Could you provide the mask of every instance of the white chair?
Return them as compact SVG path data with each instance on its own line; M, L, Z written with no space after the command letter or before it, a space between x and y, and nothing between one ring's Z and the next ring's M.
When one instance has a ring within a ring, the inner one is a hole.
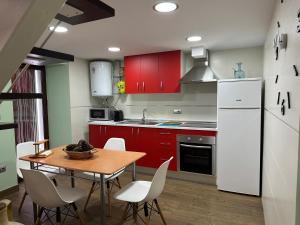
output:
M17 173L20 178L23 178L23 176L20 170L21 169L30 169L30 163L22 160L19 160L19 158L27 155L34 154L35 152L35 148L34 143L36 143L31 141L29 142L19 143L16 147L17 157L16 161L16 165ZM55 178L55 173L59 172L59 169L52 167L47 167L47 171L48 170L54 173L43 172L45 175L52 179L56 186L57 184ZM21 211L23 204L27 195L26 189L21 200L18 210L19 212Z
M69 207L68 212L72 206L81 224L84 225L84 223L78 212L78 209L75 202L81 199L85 196L85 191L76 188L72 188L59 186L55 186L53 182L43 173L37 170L29 170L21 169L24 179L25 186L27 191L33 202L39 206L39 210L37 218L35 225L40 225L42 215L45 210L50 209L56 208L56 224L61 224L61 213L60 208L66 205Z
M121 189L121 187L118 176L119 176L123 173L125 168L114 174L104 176L106 182L107 188L108 209L108 214L110 217L111 213L111 193L113 186L116 186ZM106 143L103 148L106 150L119 151L126 151L125 144L125 140L121 138L110 138ZM85 212L92 193L96 190L96 182L94 181L91 188L87 199L84 208ZM100 179L100 175L98 174L91 173L85 172L84 175L87 176L91 179L91 178Z
M142 221L146 224L149 224L151 215L153 211L158 212L161 218L164 225L167 225L159 205L157 199L162 192L165 184L167 172L170 162L174 158L172 157L163 163L158 169L153 177L152 182L148 181L134 181L128 184L118 192L113 197L118 200L127 202L127 204L120 224L123 224L126 220L128 216L129 210L131 207L133 210L133 217L136 222L138 213L140 206L143 206L145 215L145 221ZM155 209L153 203L154 203L156 207ZM150 207L150 213L148 212Z

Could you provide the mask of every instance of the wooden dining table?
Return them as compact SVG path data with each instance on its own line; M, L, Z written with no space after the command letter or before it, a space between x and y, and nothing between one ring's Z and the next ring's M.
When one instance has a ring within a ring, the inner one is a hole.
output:
M19 158L22 160L30 162L30 168L47 172L51 172L51 170L47 171L47 166L51 166L61 168L65 170L64 174L65 174L71 177L71 186L74 187L76 182L74 182L76 177L75 172L88 172L101 175L99 180L94 176L94 181L100 183L100 191L101 213L100 211L101 220L100 218L101 225L106 225L105 200L105 182L104 175L109 175L114 174L126 167L132 166L132 180L136 180L136 161L145 156L147 154L142 152L122 151L116 151L100 149L96 149L96 150L92 158L83 160L75 160L69 159L67 155L63 150L66 146L62 146L51 149L52 154L45 158L33 158L29 155ZM36 219L37 213L37 207L35 203L33 203L34 211L34 219Z

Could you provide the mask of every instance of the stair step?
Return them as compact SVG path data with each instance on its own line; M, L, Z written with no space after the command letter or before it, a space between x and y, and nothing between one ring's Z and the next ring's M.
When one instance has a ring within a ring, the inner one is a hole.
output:
M15 123L10 123L0 122L0 130L12 129L17 128L17 124Z

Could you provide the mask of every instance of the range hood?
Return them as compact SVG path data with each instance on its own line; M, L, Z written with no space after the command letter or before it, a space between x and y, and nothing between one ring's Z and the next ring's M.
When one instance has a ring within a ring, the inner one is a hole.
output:
M194 66L181 78L180 82L184 84L187 83L193 83L212 82L216 82L218 79L216 75L214 73L209 66L209 51L206 49L202 47L192 48L192 56L194 59Z

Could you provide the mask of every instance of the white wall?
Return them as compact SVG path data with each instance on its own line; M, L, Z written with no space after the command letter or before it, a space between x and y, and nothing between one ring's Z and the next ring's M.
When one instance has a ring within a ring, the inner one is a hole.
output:
M15 133L15 129L8 129L6 130L0 130L0 143L1 143L0 147L1 155L0 160L0 164L6 166L6 172L0 174L0 192L7 189L12 187L17 186L17 182L16 161L16 154ZM13 105L12 101L4 101L0 106L0 122L14 122L13 109ZM11 83L9 82L5 88L2 92L6 92Z
M217 120L217 89L216 84L183 84L182 87L181 93L175 94L151 94L129 95L122 95L116 105L118 108L123 110L126 118L141 118L142 114L143 108L147 108L147 118L154 119L178 120L215 121ZM215 51L211 52L210 61L212 70L222 79L229 78L233 78L233 68L237 62L244 62L243 67L248 77L261 77L263 72L262 62L263 60L263 47L255 47L253 48L249 48ZM182 66L185 71L187 71L192 67L190 53L185 53ZM182 114L173 114L173 109L182 109ZM115 104L116 100L112 103Z
M265 43L264 58L265 99L264 145L263 174L263 203L266 225L295 225L296 211L297 176L298 162L299 133L300 91L300 78L294 75L293 64L297 65L300 71L299 57L300 47L300 34L296 33L297 19L297 14L300 4L300 0L285 0L282 5L278 0L268 35ZM288 48L280 52L279 60L275 61L275 55L273 47L273 39L277 31L277 20L281 25L280 32L288 34ZM282 96L287 102L287 96L286 92L289 91L291 95L291 109L286 109L286 113L283 117L280 112L280 105L277 105L277 94L279 90ZM274 84L277 73L279 76L278 84Z
M75 58L75 62L69 63L69 75L70 97L71 120L72 138L72 142L75 143L82 139L87 139L88 134L88 130L89 110L91 106L97 104L93 98L91 97L90 90L89 69L89 65L88 61L81 59Z
M246 76L250 78L262 77L263 73L263 49L260 45L260 47L246 48L218 51L211 51L211 66L216 75L221 79L234 78L233 73L233 68L237 69L236 68L236 63L242 62L242 69L246 72Z

